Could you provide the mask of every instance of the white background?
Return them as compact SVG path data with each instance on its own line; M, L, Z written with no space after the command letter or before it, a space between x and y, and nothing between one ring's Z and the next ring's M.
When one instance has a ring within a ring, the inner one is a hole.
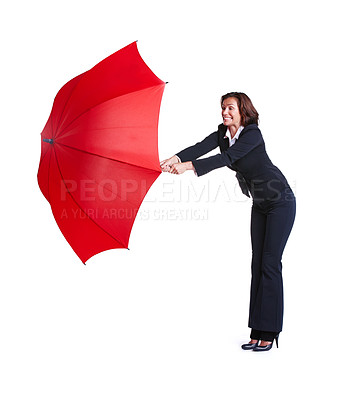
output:
M0 395L2 399L108 399L238 399L248 393L251 399L322 398L327 395L354 399L355 386L357 291L357 190L356 185L357 41L356 5L354 1L177 1L33 1L7 2L1 12L1 212L0 343ZM159 149L161 160L210 134L220 122L219 97L230 90L247 92L260 114L260 124L271 160L285 173L297 196L297 219L284 254L285 318L279 348L260 354L242 351L240 345L248 340L247 322L250 275L250 240L249 233L250 201L239 193L233 172L223 168L197 179L191 172L178 177L163 173L149 191L133 228L128 250L111 250L95 256L83 265L63 237L39 188L36 177L40 153L40 134L51 110L53 98L64 83L136 39L143 59L162 80L168 81L163 98L159 129Z

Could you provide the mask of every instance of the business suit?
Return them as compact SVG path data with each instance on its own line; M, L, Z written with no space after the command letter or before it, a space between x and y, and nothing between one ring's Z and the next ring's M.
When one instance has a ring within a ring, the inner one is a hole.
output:
M252 329L252 339L272 340L282 329L283 305L282 266L281 261L283 251L294 222L295 214L295 198L286 179L280 170L273 165L266 152L265 145L261 132L256 124L247 125L241 132L233 145L229 148L229 140L226 136L227 127L221 124L216 131L209 135L204 140L177 153L182 162L191 161L198 176L208 173L214 169L226 166L235 171L241 188L244 194L253 198L251 220L252 262L251 266L252 274L250 296L249 325ZM221 148L219 154L202 159L197 159L217 147Z

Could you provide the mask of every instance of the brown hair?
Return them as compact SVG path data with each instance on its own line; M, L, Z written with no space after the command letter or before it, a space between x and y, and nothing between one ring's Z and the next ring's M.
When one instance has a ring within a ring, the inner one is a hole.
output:
M221 106L224 100L231 97L236 98L238 106L240 115L241 116L242 126L246 127L247 125L252 124L257 124L258 126L259 120L259 115L257 111L253 105L249 97L245 93L239 92L231 92L226 94L221 97Z

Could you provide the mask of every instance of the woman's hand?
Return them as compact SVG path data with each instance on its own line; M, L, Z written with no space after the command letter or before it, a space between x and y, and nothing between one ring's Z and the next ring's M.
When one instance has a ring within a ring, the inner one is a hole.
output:
M171 167L169 172L173 174L181 174L188 170L195 170L191 161L187 161L189 162L179 163L174 163Z
M178 163L180 162L179 158L175 155L170 158L162 161L160 162L160 166L163 172L171 172L170 170L173 164Z

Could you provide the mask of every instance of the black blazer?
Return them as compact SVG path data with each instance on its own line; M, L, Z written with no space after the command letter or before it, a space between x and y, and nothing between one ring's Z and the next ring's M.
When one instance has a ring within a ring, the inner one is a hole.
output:
M282 191L289 187L287 180L279 169L273 165L266 152L265 145L261 132L256 124L250 124L243 129L235 143L229 148L229 140L226 136L227 127L220 123L217 130L198 143L183 150L176 154L183 162L191 160L198 176L204 175L214 169L226 166L238 173L236 175L243 193L248 196L250 191L252 198L257 201L274 199L278 197ZM221 154L201 159L198 158L214 149L219 146Z

